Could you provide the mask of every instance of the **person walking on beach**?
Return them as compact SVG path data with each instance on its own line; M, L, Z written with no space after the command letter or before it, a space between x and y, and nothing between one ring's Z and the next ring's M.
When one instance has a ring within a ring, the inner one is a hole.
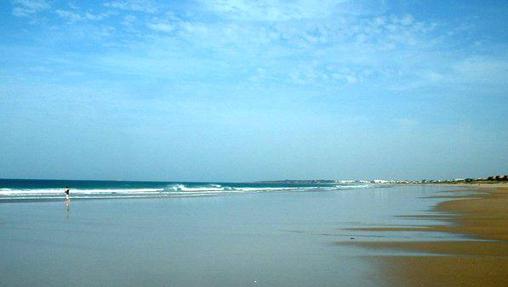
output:
M65 199L68 200L70 199L70 191L69 187L66 187L65 194Z

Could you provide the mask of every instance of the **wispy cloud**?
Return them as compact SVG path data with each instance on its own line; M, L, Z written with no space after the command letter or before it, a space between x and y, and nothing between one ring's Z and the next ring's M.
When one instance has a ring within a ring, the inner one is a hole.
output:
M153 13L157 12L157 6L154 2L150 1L136 0L113 0L115 1L111 1L104 3L104 6L107 7L116 9L129 11L149 13Z
M158 22L154 23L147 23L147 27L155 31L164 32L169 32L174 31L175 27L169 23L161 22Z
M103 19L109 16L109 14L108 13L104 13L96 14L89 12L80 13L74 10L64 10L58 9L54 11L58 16L71 22L83 21L87 20L94 21L98 21Z
M123 67L121 72L145 76L172 77L176 74L189 80L201 81L208 76L210 81L215 78L301 86L315 86L340 89L350 86L361 87L367 85L381 87L387 91L407 91L446 82L454 78L493 82L494 74L502 74L504 67L481 60L463 57L448 58L442 53L453 34L453 29L437 19L429 20L410 13L387 13L383 1L370 1L359 3L348 1L323 1L318 5L311 0L285 1L260 1L232 0L197 1L189 13L179 13L177 7L168 7L159 10L159 4L149 1L115 0L103 4L103 9L71 7L56 9L54 13L69 22L95 21L109 19L102 25L74 28L82 38L102 35L96 45L125 45L125 49L109 51L90 58L112 73L119 66ZM34 5L41 10L44 5Z
M325 0L317 2L312 0L304 0L286 1L276 0L272 1L268 0L260 0L256 1L248 0L197 0L201 5L210 11L226 18L245 21L271 21L275 22L297 20L320 20L331 17L340 17L344 15L367 16L377 15L386 11L386 0L355 1L349 0Z
M459 62L453 66L453 69L456 73L457 79L461 79L465 83L474 81L478 83L489 84L499 84L508 85L506 81L506 75L508 75L508 58L504 58L489 56L471 56Z
M227 1L225 0L214 0L206 1L202 1L203 5L209 9L226 17L241 20L264 21L282 21L326 17L336 11L338 4L343 1L320 1L319 5L315 5L315 2L307 0L287 1L270 1L264 0L260 1L240 0Z
M48 1L44 0L12 0L13 9L12 11L13 15L20 17L23 17L32 15L41 12L50 8L50 4Z

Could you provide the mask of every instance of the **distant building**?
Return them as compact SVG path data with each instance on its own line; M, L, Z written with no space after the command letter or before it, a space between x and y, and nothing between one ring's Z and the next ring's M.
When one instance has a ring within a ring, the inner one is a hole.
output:
M495 176L489 176L487 179L487 180L492 181L508 181L508 175L497 175Z

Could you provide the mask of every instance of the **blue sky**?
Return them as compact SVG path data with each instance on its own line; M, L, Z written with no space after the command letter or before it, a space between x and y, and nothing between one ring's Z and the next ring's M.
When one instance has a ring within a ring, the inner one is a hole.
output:
M126 0L89 1L13 0L0 2L0 178L37 178L218 181L239 181L292 178L448 178L508 173L508 26L508 1L320 1L300 0L286 1L208 0L155 2Z

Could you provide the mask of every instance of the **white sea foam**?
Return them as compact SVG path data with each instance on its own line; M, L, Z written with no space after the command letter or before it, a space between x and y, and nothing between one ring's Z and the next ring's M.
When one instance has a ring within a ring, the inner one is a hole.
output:
M155 193L163 191L163 189L149 188L140 188L138 189L71 189L71 194L82 195L105 194L124 194L147 193ZM64 189L60 188L36 189L8 189L2 188L0 191L0 196L3 195L7 196L9 195L13 196L14 195L24 196L35 195L64 195Z

